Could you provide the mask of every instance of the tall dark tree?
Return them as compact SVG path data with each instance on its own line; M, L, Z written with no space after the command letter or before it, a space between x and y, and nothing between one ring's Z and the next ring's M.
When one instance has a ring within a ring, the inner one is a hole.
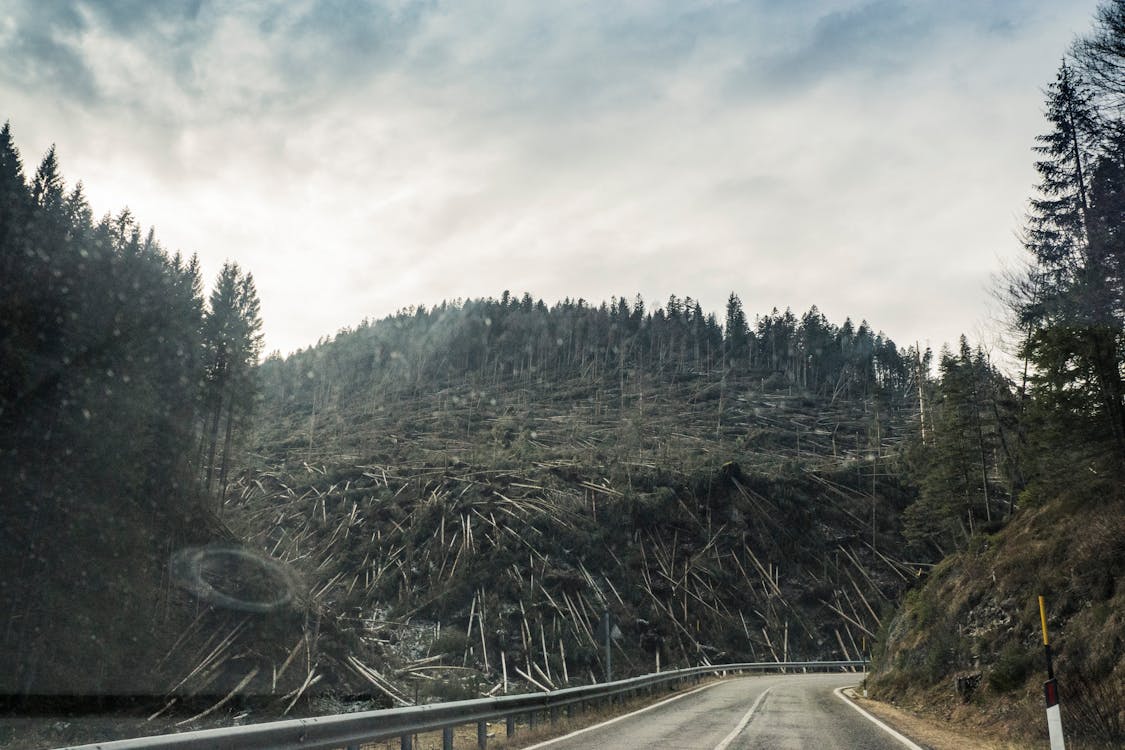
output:
M724 333L724 351L727 367L745 366L748 360L750 345L749 330L746 316L740 299L733 291L727 300Z
M30 363L25 359L34 346L32 339L35 334L31 321L26 319L30 313L27 297L30 291L28 273L28 239L26 234L32 205L30 193L26 185L21 158L12 138L9 124L5 123L0 132L0 288L4 289L0 297L0 358L5 363L0 369L0 426L4 423L4 417L9 416L16 399L28 386Z
M1116 464L1125 467L1125 389L1122 385L1120 335L1122 321L1115 291L1112 244L1113 228L1095 216L1094 205L1112 206L1113 198L1094 199L1092 181L1106 128L1100 120L1088 89L1065 62L1047 93L1047 117L1052 129L1038 138L1036 169L1040 176L1037 198L1033 199L1024 242L1034 261L1016 312L1027 333L1023 354L1034 367L1032 382L1038 396L1073 414L1097 414L1090 434L1101 432L1110 435ZM1116 182L1107 167L1100 183L1108 187Z
M205 368L204 403L205 429L201 444L201 454L205 449L206 457L202 465L206 491L211 494L217 481L221 493L225 488L234 433L251 412L256 391L256 365L261 352L261 328L260 307L252 275L243 274L237 263L227 262L222 268L210 298L203 325L203 340L206 353ZM223 435L221 455L219 452L220 431Z

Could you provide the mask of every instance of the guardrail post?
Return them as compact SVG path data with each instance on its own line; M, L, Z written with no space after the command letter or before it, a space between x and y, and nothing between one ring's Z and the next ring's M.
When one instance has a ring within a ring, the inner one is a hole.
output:
M510 716L505 717L506 731L506 737L510 738L514 736L516 732L516 722L515 717L510 715Z
M550 710L550 723L553 724L557 723L558 717L558 706L553 706Z
M529 718L529 728L533 730L536 725L536 714L537 712L533 710L528 714Z
M443 750L453 750L453 727L445 727L442 731L442 746Z
M405 734L401 736L400 743L401 750L412 750L413 746L413 736L410 734Z
M477 721L477 742L478 750L486 750L487 746L487 721Z

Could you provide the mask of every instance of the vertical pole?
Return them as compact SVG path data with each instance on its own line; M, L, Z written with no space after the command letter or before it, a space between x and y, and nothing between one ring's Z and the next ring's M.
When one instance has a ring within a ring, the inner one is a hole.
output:
M606 682L612 681L612 663L611 640L611 623L610 614L607 609L603 614L604 626L604 643L606 662Z
M443 750L453 750L453 727L445 727L442 731L442 746Z
M1038 601L1041 619L1041 624L1046 661L1048 679L1054 679L1052 654L1049 642L1046 616L1045 611L1045 601L1043 596L1039 596Z
M863 697L868 697L867 683L869 658L867 652L866 636L863 636L862 651L860 656L864 660L862 668L863 670Z
M1044 684L1044 691L1048 726L1051 750L1065 750L1065 744L1061 720L1061 715L1057 682L1054 676L1052 654L1048 636L1044 597L1039 595L1038 601L1040 612L1048 679Z
M483 721L477 721L477 740L478 750L486 750L487 746L487 722Z

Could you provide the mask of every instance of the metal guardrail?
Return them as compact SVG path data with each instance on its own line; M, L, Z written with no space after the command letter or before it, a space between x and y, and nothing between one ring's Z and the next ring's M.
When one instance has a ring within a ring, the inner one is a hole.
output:
M478 747L484 750L487 743L487 722L507 720L517 717L543 711L554 712L583 702L607 700L663 685L680 684L706 675L749 672L838 671L866 666L867 662L860 660L836 661L771 662L712 665L673 670L605 683L533 693L272 722L243 726L219 728L83 745L73 750L224 750L228 749L317 750L355 748L364 743L400 737L404 750L410 750L413 735L443 729L443 747L452 748L452 728L467 724L477 724Z

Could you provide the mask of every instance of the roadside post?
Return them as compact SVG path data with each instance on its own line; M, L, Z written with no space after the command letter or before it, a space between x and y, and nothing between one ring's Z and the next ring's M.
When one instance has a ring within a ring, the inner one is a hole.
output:
M621 638L622 634L617 625L613 623L612 617L610 612L607 608L603 613L601 622L599 626L599 633L604 637L605 661L605 669L606 681L609 682L613 680L612 661L612 642Z
M1046 661L1048 679L1044 684L1044 690L1047 719L1051 750L1065 750L1065 745L1062 727L1058 688L1053 669L1052 654L1048 636L1044 597L1039 595L1038 600Z
M866 636L863 636L862 650L860 656L865 660L863 668L863 697L867 699L868 695L867 681L868 677L868 664L870 660L870 657L867 651Z
M612 681L612 658L611 641L612 629L610 613L607 608L603 615L603 627L605 658L605 664L606 682Z

